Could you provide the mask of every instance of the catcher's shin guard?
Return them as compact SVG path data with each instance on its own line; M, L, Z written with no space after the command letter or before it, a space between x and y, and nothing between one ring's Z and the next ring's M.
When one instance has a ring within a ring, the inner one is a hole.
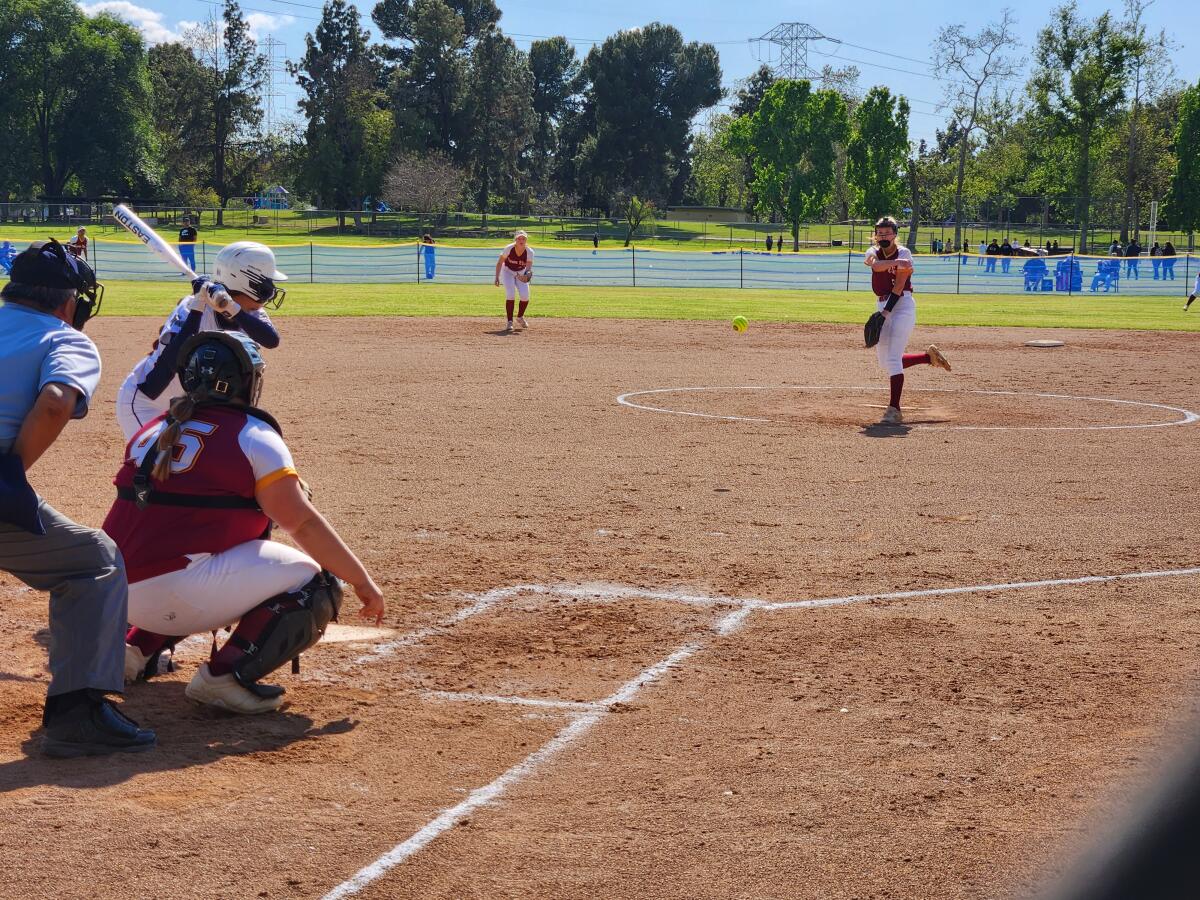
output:
M237 659L231 662L232 672L240 683L249 686L265 675L294 660L305 650L313 646L321 639L329 622L336 619L343 597L341 582L323 569L300 589L271 597L245 615L229 639L228 645L240 651Z

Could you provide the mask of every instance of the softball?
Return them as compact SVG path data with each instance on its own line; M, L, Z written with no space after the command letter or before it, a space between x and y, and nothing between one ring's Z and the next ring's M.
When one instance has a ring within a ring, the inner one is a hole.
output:
M732 319L732 326L735 331L740 333L745 332L748 328L748 320L743 316L738 315Z

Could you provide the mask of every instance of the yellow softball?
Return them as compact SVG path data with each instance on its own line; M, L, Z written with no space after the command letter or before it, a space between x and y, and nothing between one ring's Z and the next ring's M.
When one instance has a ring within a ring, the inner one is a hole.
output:
M748 320L743 316L738 315L732 319L732 326L735 331L740 333L745 332L748 328Z

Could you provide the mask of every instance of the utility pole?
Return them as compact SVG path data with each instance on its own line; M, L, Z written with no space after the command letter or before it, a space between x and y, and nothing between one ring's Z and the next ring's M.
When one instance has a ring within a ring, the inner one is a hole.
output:
M821 40L842 43L839 39L827 37L807 23L790 22L781 24L755 40L759 46L759 60L770 63L776 77L782 79L803 79L814 80L820 77L820 72L811 67L808 60L808 46L810 42ZM767 44L768 60L762 60L762 44ZM772 64L778 47L779 63Z
M283 93L276 90L275 75L283 73L282 65L286 58L286 44L281 41L274 39L273 35L267 35L260 45L265 54L267 61L263 95L265 111L265 134L273 135L277 116L275 102L277 98L283 98Z

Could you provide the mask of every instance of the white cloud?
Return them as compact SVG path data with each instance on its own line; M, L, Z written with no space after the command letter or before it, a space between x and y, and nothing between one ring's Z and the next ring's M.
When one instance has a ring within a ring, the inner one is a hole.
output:
M251 35L256 41L265 35L285 27L295 22L295 17L288 15L276 15L258 12L251 12L245 16Z
M179 22L174 30L168 27L162 13L122 0L103 0L95 3L81 3L80 8L90 17L102 12L108 12L134 25L143 35L149 44L155 44L181 40L182 30L193 23Z

